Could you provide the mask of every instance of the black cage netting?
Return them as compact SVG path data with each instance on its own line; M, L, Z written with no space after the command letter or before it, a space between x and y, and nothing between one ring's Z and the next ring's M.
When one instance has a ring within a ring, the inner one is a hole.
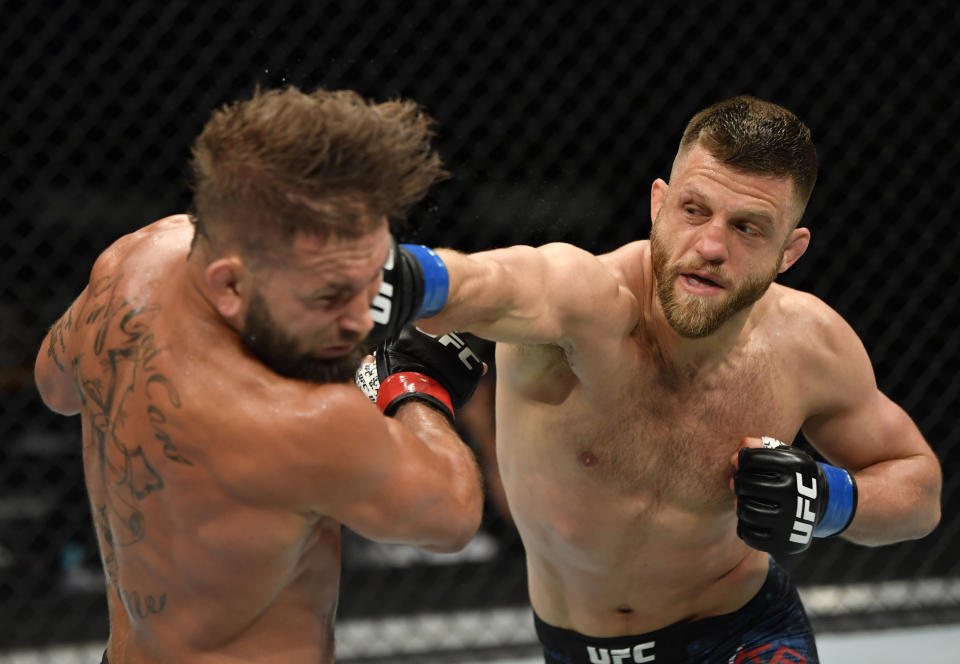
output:
M120 235L187 206L186 151L214 106L249 95L256 85L349 88L371 98L409 97L425 105L437 121L437 143L453 176L416 208L404 239L471 250L516 243L573 242L597 253L648 234L650 182L667 174L684 124L694 111L725 96L746 92L784 104L808 123L818 145L822 173L805 219L813 234L812 248L781 281L816 294L843 314L861 336L874 361L879 384L917 420L944 465L944 520L935 533L920 541L873 549L826 540L789 564L800 585L958 578L960 527L951 510L960 504L960 438L954 419L958 406L958 313L957 150L960 20L952 3L897 0L698 3L558 0L273 2L1 1L0 6L0 313L0 648L102 638L107 631L102 583L82 477L78 422L45 411L32 383L32 363L44 332L81 289L97 254ZM512 528L490 507L474 555L442 563L347 541L340 615L346 618L525 604L523 553Z

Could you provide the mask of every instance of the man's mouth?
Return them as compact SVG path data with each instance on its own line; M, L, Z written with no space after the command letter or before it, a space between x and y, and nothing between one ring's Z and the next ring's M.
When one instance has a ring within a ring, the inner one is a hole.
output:
M696 293L711 293L725 289L719 282L704 274L691 272L680 273L680 280L686 290Z
M324 348L321 352L324 357L336 357L344 355L350 352L355 346L355 344L343 344L345 345L329 346Z

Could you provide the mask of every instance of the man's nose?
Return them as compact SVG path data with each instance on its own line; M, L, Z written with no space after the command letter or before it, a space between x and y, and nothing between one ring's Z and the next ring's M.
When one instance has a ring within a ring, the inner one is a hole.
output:
M361 337L365 337L372 329L374 325L370 309L370 299L365 291L361 291L351 299L338 319L338 322L342 330L352 332L357 334Z
M728 256L727 235L727 224L723 219L715 218L704 224L698 230L698 236L694 247L704 261L711 263L721 263L727 260Z

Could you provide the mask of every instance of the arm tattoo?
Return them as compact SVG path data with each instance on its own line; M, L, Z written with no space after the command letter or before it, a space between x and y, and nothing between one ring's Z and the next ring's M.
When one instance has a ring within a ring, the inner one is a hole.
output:
M66 334L72 329L73 323L72 317L74 302L55 324L51 328L49 332L49 344L47 354L49 358L53 361L62 374L66 369L60 357L67 353Z
M117 592L120 599L130 614L138 616L141 619L145 619L153 615L163 612L166 607L166 592L158 596L151 595L141 596L138 591L127 591L123 590L118 587Z

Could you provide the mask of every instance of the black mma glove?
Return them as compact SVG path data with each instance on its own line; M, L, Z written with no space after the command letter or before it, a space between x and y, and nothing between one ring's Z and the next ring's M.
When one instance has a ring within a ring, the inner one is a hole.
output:
M451 333L436 337L423 332L409 324L398 335L383 342L375 351L375 362L362 365L357 371L356 382L368 397L387 415L392 415L403 401L410 398L423 400L439 409L453 422L454 410L462 406L474 392L483 372L483 363L461 336Z
M375 325L367 338L371 348L385 339L398 334L408 322L438 313L446 302L449 285L449 277L444 263L433 250L421 245L398 244L392 239L391 250L383 269L381 286L371 305L371 314Z
M853 477L843 469L817 462L804 451L785 445L770 437L763 437L763 448L742 448L738 454L738 469L734 476L734 490L737 497L738 536L753 548L775 554L796 554L808 548L813 537L826 537L838 534L849 526L857 508L857 488Z

